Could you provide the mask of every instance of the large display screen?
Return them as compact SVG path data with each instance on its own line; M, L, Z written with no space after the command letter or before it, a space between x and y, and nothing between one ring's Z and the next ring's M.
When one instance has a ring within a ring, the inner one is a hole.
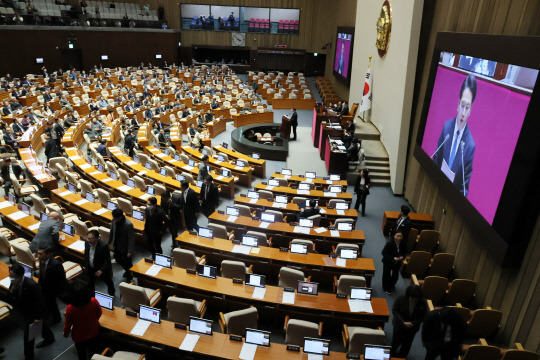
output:
M336 45L334 61L333 72L336 77L344 81L349 82L350 80L350 76L352 60L352 53L354 33L354 28L338 27L337 32L336 41Z
M438 66L421 147L464 197L466 197L485 219L492 225L501 195L531 98L532 91L538 75L538 70L513 65L501 64L493 61L460 54L442 52ZM494 77L497 66L506 70L497 74L498 79Z

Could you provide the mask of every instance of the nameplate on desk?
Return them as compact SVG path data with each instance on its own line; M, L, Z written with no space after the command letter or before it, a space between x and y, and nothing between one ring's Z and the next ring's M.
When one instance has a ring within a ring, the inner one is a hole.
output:
M186 269L187 274L190 274L195 275L196 273L196 271L192 269Z
M233 283L238 284L243 284L243 280L241 279L233 278Z
M149 258L144 258L144 261L147 263L153 263L153 259Z
M133 317L137 317L137 313L133 311L127 310L126 311L126 315L129 316Z
M224 211L220 210L218 210L218 214L224 214Z
M290 351L299 352L300 352L300 347L296 345L287 345L286 350Z
M347 359L360 359L360 354L352 353L347 353L346 355Z
M280 247L279 251L280 250L282 252L288 252L288 248L284 247Z
M283 291L286 292L294 292L294 288L289 287L285 287Z
M347 295L345 294L337 294L336 297L342 299L346 299L347 297Z
M198 235L196 231L191 230L188 232L192 235Z
M244 341L243 340L242 336L232 335L230 335L229 338L229 340L240 342Z
M241 197L246 197L246 194L240 194Z
M182 330L187 330L187 325L179 323L175 323L174 326L176 328Z

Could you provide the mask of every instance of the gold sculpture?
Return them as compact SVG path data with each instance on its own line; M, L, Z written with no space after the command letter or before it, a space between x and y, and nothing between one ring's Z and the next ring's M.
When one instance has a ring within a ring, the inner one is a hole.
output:
M382 59L386 55L389 45L390 40L392 17L392 13L390 4L388 0L384 1L379 17L377 21L377 35L376 46L378 50L379 55Z

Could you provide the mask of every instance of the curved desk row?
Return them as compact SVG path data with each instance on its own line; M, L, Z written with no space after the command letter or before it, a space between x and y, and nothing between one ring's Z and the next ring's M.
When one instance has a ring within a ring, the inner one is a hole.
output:
M229 158L245 160L253 167L253 173L265 179L266 161L263 159L255 159L250 156L229 148L227 149L220 145L214 145L213 147L214 151L218 152L222 152L226 154Z
M319 200L319 206L325 206L331 199L341 199L346 201L350 203L352 200L352 194L343 192L337 194L329 193L318 190L311 190L306 192L288 187L278 186L270 186L262 183L258 183L254 188L256 190L267 190L273 192L274 194L287 195L290 201L295 197L304 197L310 199L314 199Z
M342 180L336 181L329 180L319 177L313 179L309 179L304 176L300 175L296 175L286 176L276 172L271 175L271 178L282 179L286 179L290 183L297 184L301 182L307 182L325 188L332 185L338 185L342 187L343 191L346 191L348 184L346 180Z
M25 149L19 149L19 153L22 160L27 169L30 174L31 179L41 187L49 190L56 189L58 186L57 179L53 175L48 173L44 166L45 164L38 160L36 154L32 149L27 148Z

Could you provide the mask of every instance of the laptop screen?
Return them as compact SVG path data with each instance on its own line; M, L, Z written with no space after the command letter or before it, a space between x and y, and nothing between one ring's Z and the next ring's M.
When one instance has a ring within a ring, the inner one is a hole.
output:
M239 158L236 162L236 166L242 167L242 168L246 166L244 161L243 160L239 160Z
M153 196L155 195L155 188L151 186L147 186L146 193Z
M163 152L166 156L169 155L169 150L168 149L164 149Z
M313 179L316 178L316 173L314 172L306 172L305 175L305 177L309 179Z
M42 222L48 219L48 215L42 212L41 214L40 212L40 221Z
M248 189L247 197L251 199L259 199L259 193L255 191L249 190Z
M342 222L337 224L337 230L340 231L352 231L353 229L353 224L349 222Z
M371 288L361 287L351 287L351 291L350 296L351 299L360 300L371 300L372 290Z
M197 183L197 187L201 188L203 184L203 181L202 180L198 180Z
M97 171L104 172L104 168L102 164L98 164L97 169L99 170Z
M19 264L23 267L24 271L24 276L28 278L32 278L32 276L33 268L30 266L24 263L20 262L17 263Z
M300 183L298 187L299 190L310 190L310 186L309 184L301 183Z
M281 174L287 176L291 176L292 174L292 170L290 169L282 169Z
M73 236L74 234L74 227L72 225L64 223L63 225L62 232L70 236Z
M231 174L230 170L224 169L222 169L222 173L221 175L225 177L230 177L231 175Z
M275 198L275 202L278 203L282 203L286 204L288 201L287 196L285 195L276 195Z
M138 156L134 155L136 156L133 156L133 161L137 163L139 163L139 159Z
M335 206L336 210L348 210L349 208L349 204L346 202L337 202Z
M261 213L261 221L265 222L274 223L275 221L275 214L263 213Z
M111 179L116 180L117 180L117 176L115 172L111 171L110 174L109 173Z
M303 349L304 353L322 355L329 355L329 348L330 340L326 340L314 338L310 338L306 337L304 339L304 345Z
M144 221L144 213L140 211L136 210L133 210L132 215L133 218L140 221Z
M210 239L214 238L213 237L213 230L208 228L200 227L199 226L198 234L199 236L204 237Z
M172 257L163 255L164 254L156 254L154 263L157 265L167 268L171 269L172 267Z
M190 159L189 161L188 159L188 165L194 167L195 167L195 163L194 160Z
M206 335L212 335L212 325L213 321L211 320L204 319L191 316L190 318L189 329L190 331Z
M202 152L203 155L207 155L208 153L206 149L203 149Z
M8 197L8 201L12 203L13 204L15 204L16 200L15 196L13 195L15 194L9 193Z
M260 159L260 154L256 153L252 153L252 158L254 159L258 159L256 160Z
M71 193L75 193L77 192L76 189L76 185L72 184L73 183L68 183L68 191L73 192Z
M221 162L225 162L225 157L222 155L218 155L218 161Z
M370 345L366 344L365 346L364 357L365 360L390 360L391 358L391 347L389 346L384 346Z
M97 300L101 307L109 310L113 310L113 296L107 295L103 293L96 291L94 296L96 300Z
M268 181L268 185L271 186L279 186L279 181L275 179L269 179Z
M245 234L242 238L242 244L248 246L254 247L258 247L258 239L255 237L249 236L245 236Z
M146 162L145 164L145 168L149 170L152 170L152 166L150 162Z
M182 174L177 174L176 179L181 182L182 181L186 180L185 179L185 176L181 175Z
M239 216L239 209L234 207L227 206L226 209L226 215L233 216Z
M245 284L249 286L261 287L265 287L265 277L264 275L250 274L246 274L246 280Z
M27 214L28 215L30 215L30 205L27 204L23 202L21 205L21 211Z
M305 281L299 281L298 283L297 292L300 294L317 295L318 293L318 283Z
M227 143L223 143L222 146L223 148L228 149L228 144Z
M180 161L180 155L179 154L176 154L175 153L174 158L176 161Z
M135 184L133 179L128 179L127 182L127 186L132 187L130 188L135 188Z
M338 174L331 174L330 176L330 180L333 181L340 181L341 179L340 175Z
M139 319L145 320L159 324L160 322L160 309L149 307L148 306L140 305L139 314Z
M345 259L353 259L353 260L357 259L358 255L358 251L357 249L349 248L341 248L340 250L339 257Z
M307 245L303 244L292 243L291 246L290 252L292 253L301 254L307 254L308 250L308 249Z
M113 203L115 202L109 201L107 203L107 209L111 211L117 208L117 204Z
M299 220L299 226L310 228L314 227L313 226L313 219L302 218L300 219Z
M162 176L166 176L166 170L165 168L161 168L160 171L160 175Z
M260 346L269 347L270 345L270 332L246 328L246 332L245 341L247 343L254 344Z
M341 186L330 186L329 189L331 193L341 193L342 191L342 190Z
M217 270L217 268L212 266L199 264L197 266L197 274L200 276L206 277L214 279L216 278Z

